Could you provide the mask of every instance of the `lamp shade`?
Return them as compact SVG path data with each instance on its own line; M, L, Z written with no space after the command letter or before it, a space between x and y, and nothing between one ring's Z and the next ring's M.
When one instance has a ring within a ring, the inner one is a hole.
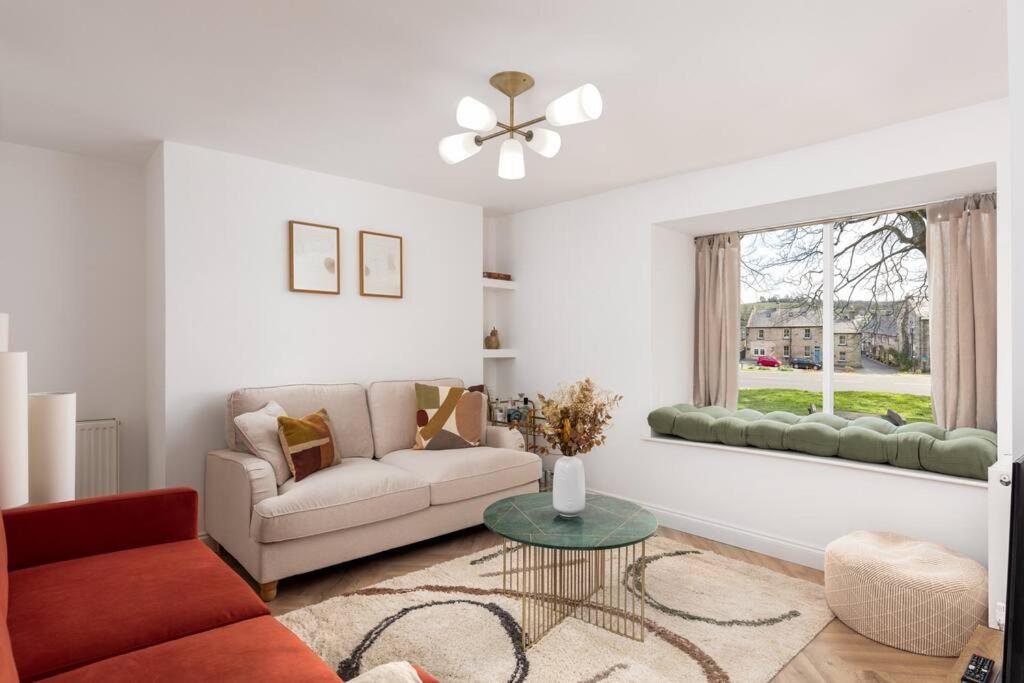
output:
M29 465L29 497L32 504L51 503L75 499L76 463L76 393L35 393L28 396Z
M511 138L504 141L500 149L498 171L499 178L513 180L522 179L525 175L525 169L523 147L519 141Z
M475 143L476 134L472 133L460 133L442 138L438 146L438 150L441 157L447 164L454 164L462 161L474 155L480 151L481 147Z
M0 508L9 508L26 504L29 499L28 419L27 392L27 352L0 352L0 428Z
M560 135L556 132L546 129L538 128L532 130L533 135L531 139L527 141L527 145L534 151L543 156L549 158L554 157L560 149L561 141Z
M588 83L558 98L550 103L546 110L546 119L552 126L562 126L595 120L601 116L603 108L602 98L597 88L593 85Z
M468 96L462 98L457 106L456 117L457 123L461 127L480 132L485 132L495 127L497 120L497 116L494 110L474 98Z

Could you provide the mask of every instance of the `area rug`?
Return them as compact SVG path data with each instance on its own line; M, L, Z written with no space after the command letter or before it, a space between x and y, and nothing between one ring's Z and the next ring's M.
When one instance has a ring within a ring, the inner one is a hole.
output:
M520 601L501 590L502 546L458 558L282 615L280 619L346 680L379 664L395 660L415 661L443 681L483 681L583 683L630 681L767 682L832 620L821 586L659 537L647 541L645 642L630 640L569 617L525 652L520 645Z

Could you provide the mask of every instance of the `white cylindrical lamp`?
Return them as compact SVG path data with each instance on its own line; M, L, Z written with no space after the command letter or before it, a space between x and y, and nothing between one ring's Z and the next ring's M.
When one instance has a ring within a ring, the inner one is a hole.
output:
M27 504L29 497L28 397L27 352L0 352L0 508L10 508Z
M28 396L29 454L29 495L31 503L36 504L73 500L75 496L76 464L76 394L72 392L34 393Z

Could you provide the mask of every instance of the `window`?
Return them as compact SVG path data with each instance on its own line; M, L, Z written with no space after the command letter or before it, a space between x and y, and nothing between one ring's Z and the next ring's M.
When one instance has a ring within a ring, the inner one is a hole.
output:
M765 330L763 329L759 329L757 335L758 340L763 340L765 337Z
M908 422L931 422L930 331L924 209L906 210L745 234L741 242L741 326L762 341L761 330L782 329L782 357L793 361L782 368L761 368L761 372L745 372L752 360L741 366L739 406L764 410L781 410L805 415L809 404L822 411L858 415L884 415L891 408ZM831 243L832 263L822 263L822 255ZM831 320L823 315L827 295L831 298ZM790 347L794 332L805 344ZM777 331L766 337L778 340Z

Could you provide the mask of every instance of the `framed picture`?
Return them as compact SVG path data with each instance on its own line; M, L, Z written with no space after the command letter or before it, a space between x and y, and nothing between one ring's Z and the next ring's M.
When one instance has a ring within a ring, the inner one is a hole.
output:
M336 227L289 220L290 291L335 294L340 294L340 230Z
M365 231L360 231L360 295L367 296L398 298L403 298L403 244L401 236Z

